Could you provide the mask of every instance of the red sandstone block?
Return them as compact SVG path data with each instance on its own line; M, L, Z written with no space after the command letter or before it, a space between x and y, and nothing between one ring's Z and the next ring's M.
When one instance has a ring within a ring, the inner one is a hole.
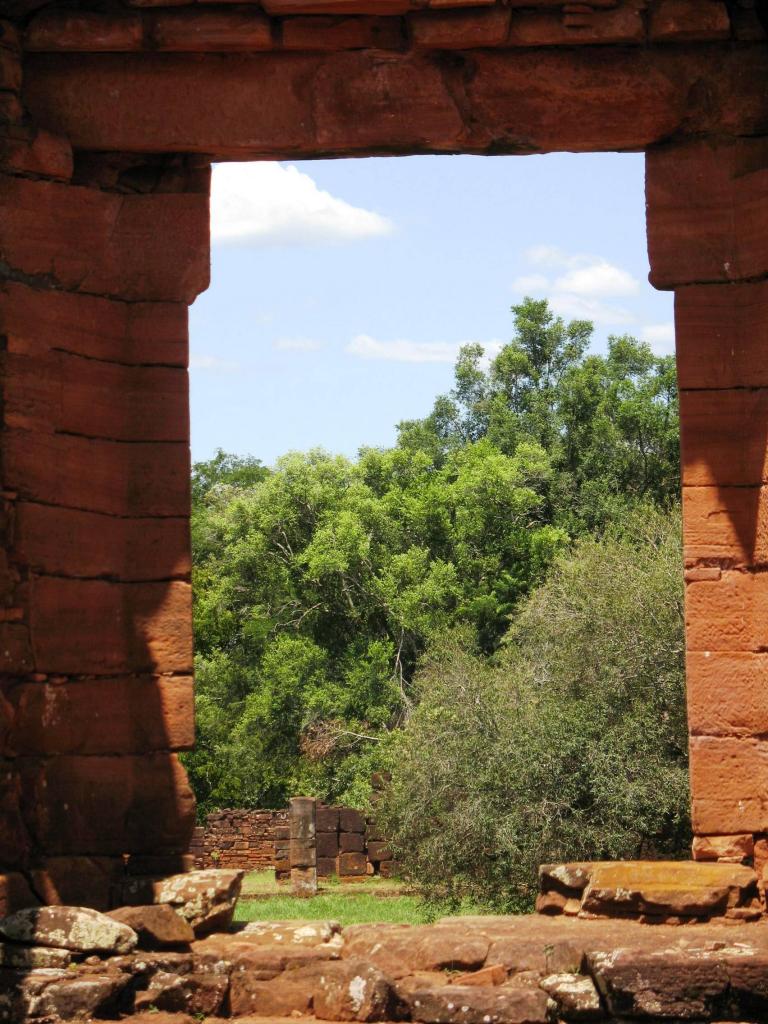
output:
M337 833L333 832L318 832L316 836L316 846L318 859L327 858L335 858L339 851L339 841Z
M7 430L4 454L5 483L25 499L122 516L187 516L189 508L189 449L182 443L129 444L69 436Z
M185 304L116 302L98 297L35 289L18 283L7 282L0 287L0 332L7 338L8 352L47 353L53 349L121 364L159 364L182 367L187 366L187 308Z
M226 12L212 11L179 10L158 14L152 21L151 38L158 50L177 51L251 52L272 49L272 29L268 19L251 11Z
M680 287L675 294L676 346L679 386L683 388L720 388L768 386L768 282Z
M189 441L188 377L185 370L166 367L137 367L99 361L59 352L44 355L20 353L9 349L4 359L6 381L4 419L6 426L124 441Z
M692 734L705 736L768 735L768 654L688 651L686 668L689 728Z
M21 47L21 41L18 29L16 25L8 20L0 19L0 47L16 51L19 51Z
M681 391L680 398L681 436L683 484L693 486L742 486L759 485L768 478L768 387L754 390Z
M6 871L15 868L23 868L27 866L32 845L32 841L21 812L22 800L22 788L17 763L13 761L0 761L0 860ZM0 881L0 904L3 897L2 885Z
M38 123L55 124L80 149L167 151L191 149L225 158L298 156L303 154L444 151L556 150L640 149L684 131L760 132L766 127L763 97L752 83L768 73L768 55L760 47L721 55L714 75L710 53L663 47L658 54L642 47L619 53L608 46L599 52L552 49L517 53L514 60L496 50L474 50L470 78L459 65L438 67L428 53L393 54L385 63L377 52L344 52L323 60L312 54L263 54L248 60L240 55L202 55L196 61L168 54L161 62L155 54L80 55L76 62L63 54L29 55L24 99ZM306 81L312 81L316 131L307 125ZM451 93L460 87L467 99L462 112L457 110ZM206 95L206 105L190 105L189 95ZM706 78L708 90L694 88ZM121 97L117 118L114 96Z
M46 577L36 577L33 583L31 603L31 635L36 667L40 672L67 674L118 674L147 671L189 673L192 665L191 592L190 584L181 582L128 584Z
M25 116L25 112L23 107L16 92L0 90L0 124L7 124L16 125L21 123Z
M318 877L323 878L332 877L336 872L336 857L318 857L317 862L317 871Z
M650 37L653 42L669 41L680 42L691 40L718 39L726 39L730 37L731 27L727 8L723 0L695 0L695 4L688 0L659 0L650 11Z
M337 832L339 827L339 808L325 806L318 804L316 811L316 829L318 833L323 832Z
M332 14L397 15L406 13L413 7L411 0L262 0L262 6L269 15L291 15L314 14L321 15Z
M191 571L188 519L184 517L144 518L130 519L19 501L15 507L13 560L42 574L84 577L108 577L123 581L162 580L173 577L188 578Z
M768 565L768 491L762 487L701 487L685 486L683 490L684 534L684 557L687 566L707 562L736 567L760 567Z
M399 47L403 41L399 21L391 18L381 18L316 16L287 18L282 25L282 47L287 50L308 51L335 51L347 49L394 49Z
M725 737L692 737L690 745L690 759L693 825L694 832L701 835L765 831L768 827L768 806L765 799L765 781L768 776L768 743L760 740Z
M338 842L339 851L344 853L351 852L364 852L365 848L365 840L362 833L357 833L341 832L338 837L339 843Z
M45 905L86 906L102 911L111 909L113 895L124 873L123 858L71 856L48 858L40 865L34 867L31 874L34 887Z
M24 132L23 138L11 138L7 136L0 140L0 166L10 171L39 175L64 180L71 178L73 169L72 149L67 139L42 130L31 130Z
M339 809L339 823L340 831L349 833L353 832L364 833L365 829L365 817L359 810L343 807Z
M123 195L49 181L6 178L0 182L0 256L12 268L25 274L49 276L65 289L115 296L130 300L178 300L190 302L209 284L208 197L194 194Z
M338 863L338 872L339 876L347 876L358 877L365 876L367 872L367 861L364 853L354 852L345 852L339 854Z
M21 873L7 872L0 875L0 917L4 917L26 908L38 905L40 901L38 897L33 894L26 879Z
M409 19L411 38L415 47L423 49L472 49L478 47L493 47L501 45L506 41L509 30L511 14L508 8L494 7L486 10L452 11L441 13L424 12L411 15Z
M743 652L759 651L768 647L768 574L734 571L722 573L720 580L705 580L688 583L686 587L686 638L688 651Z
M192 676L134 676L95 679L71 680L65 683L24 683L13 687L6 695L14 715L2 745L8 753L30 755L91 754L139 754L157 751L191 749L194 744L194 707Z
M91 12L59 11L44 11L33 19L25 34L25 47L29 52L40 51L127 51L141 49L143 41L143 20L137 15L116 15Z
M194 798L187 782L185 771L174 754L154 754L141 756L107 757L61 757L44 760L25 758L17 759L22 780L22 799L26 814L43 853L50 856L81 854L85 849L93 856L121 856L126 853L159 854L187 851L194 820Z
M615 10L603 11L594 11L577 21L569 22L560 10L552 11L524 12L513 16L509 40L510 45L519 47L589 45L611 43L643 43L645 39L645 27L640 11L632 7L624 6Z
M386 842L380 841L369 841L367 845L367 854L370 861L377 863L392 860L392 852Z
M10 49L0 48L0 89L15 92L20 90L22 81L21 62L19 54Z
M13 674L31 672L35 667L30 638L30 632L27 625L2 622L0 626L0 672Z
M659 289L695 283L730 282L759 277L768 272L768 143L758 138L717 143L708 141L673 144L648 151L646 167L646 193L648 213L648 237L652 284Z

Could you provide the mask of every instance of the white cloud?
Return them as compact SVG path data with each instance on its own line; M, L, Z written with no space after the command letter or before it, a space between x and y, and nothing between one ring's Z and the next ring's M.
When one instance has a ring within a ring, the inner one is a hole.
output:
M221 359L215 355L196 353L190 353L189 365L191 370L195 370L219 372L233 372L240 368L238 363Z
M604 260L596 260L588 264L570 270L555 281L554 285L558 290L585 296L625 296L637 293L639 289L639 282L626 271Z
M322 348L322 344L317 340L309 338L283 338L277 340L273 343L273 347L278 350L283 351L309 352L318 350Z
M345 242L389 235L393 229L392 222L378 213L354 206L320 189L311 177L292 166L271 162L219 163L213 170L211 205L211 229L214 242L245 242L260 244L299 244Z
M596 325L608 327L627 327L637 322L636 316L625 306L603 300L634 296L640 291L640 284L632 274L601 257L582 253L570 253L555 246L539 245L529 249L523 254L526 261L534 267L543 267L553 272L551 277L539 272L519 276L512 283L513 290L520 295L527 294L536 297L547 297L553 310L565 317L592 320Z
M550 286L550 281L546 276L539 274L521 275L512 281L513 290L521 294L536 295L546 293Z
M663 324L648 325L644 327L641 333L641 338L650 345L655 354L660 355L669 355L674 353L675 349L675 330L673 322L661 323Z
M632 312L624 307L607 304L598 299L589 298L572 293L564 292L555 292L549 297L550 305L554 311L564 317L592 321L599 326L617 326L628 327L636 323L636 318Z
M390 341L381 341L365 334L359 334L346 347L345 351L349 354L365 359L393 361L409 363L454 363L462 346L473 343L469 341L451 342L419 342L402 339ZM494 339L487 342L480 342L485 351L484 363L488 361L498 353L503 345L501 341Z
M459 344L444 342L417 342L406 340L380 341L365 334L359 334L346 347L345 352L365 359L384 360L413 363L453 363L459 351Z

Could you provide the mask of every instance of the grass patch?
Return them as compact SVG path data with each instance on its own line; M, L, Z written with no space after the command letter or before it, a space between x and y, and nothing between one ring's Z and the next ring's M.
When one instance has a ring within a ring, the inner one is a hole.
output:
M343 926L373 922L420 924L429 923L445 913L444 909L426 903L418 896L404 889L403 883L391 879L371 878L359 883L342 883L335 879L323 879L317 896L308 900L292 896L288 885L275 883L273 872L249 872L245 877L241 896L235 912L235 922L244 923L256 920L313 920L330 919L339 921ZM476 907L466 907L464 913L477 913Z

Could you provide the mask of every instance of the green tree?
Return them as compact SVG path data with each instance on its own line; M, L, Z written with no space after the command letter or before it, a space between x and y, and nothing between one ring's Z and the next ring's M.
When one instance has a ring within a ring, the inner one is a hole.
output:
M535 893L537 865L550 861L651 856L687 856L690 838L684 675L680 516L646 507L601 539L583 538L571 551L560 553L546 580L521 606L495 659L480 659L466 636L450 636L432 651L416 681L417 706L388 751L392 782L376 812L399 857L427 897L458 902L465 898L506 910L529 910Z

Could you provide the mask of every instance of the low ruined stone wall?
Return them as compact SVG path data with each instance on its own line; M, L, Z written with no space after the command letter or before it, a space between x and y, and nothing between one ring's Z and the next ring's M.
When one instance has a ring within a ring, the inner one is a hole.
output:
M278 827L287 826L288 816L285 810L259 810L225 809L208 814L205 825L195 828L190 849L195 859L195 867L204 868L211 867L234 868L249 870L266 870L275 867L275 844Z
M290 834L288 810L260 810L224 809L209 814L204 825L195 828L190 848L196 868L218 867L251 870L275 869L278 880L290 879L289 844ZM377 875L389 878L397 871L391 852L372 820L354 808L319 805L317 811L317 866L319 878L335 875L347 879Z

